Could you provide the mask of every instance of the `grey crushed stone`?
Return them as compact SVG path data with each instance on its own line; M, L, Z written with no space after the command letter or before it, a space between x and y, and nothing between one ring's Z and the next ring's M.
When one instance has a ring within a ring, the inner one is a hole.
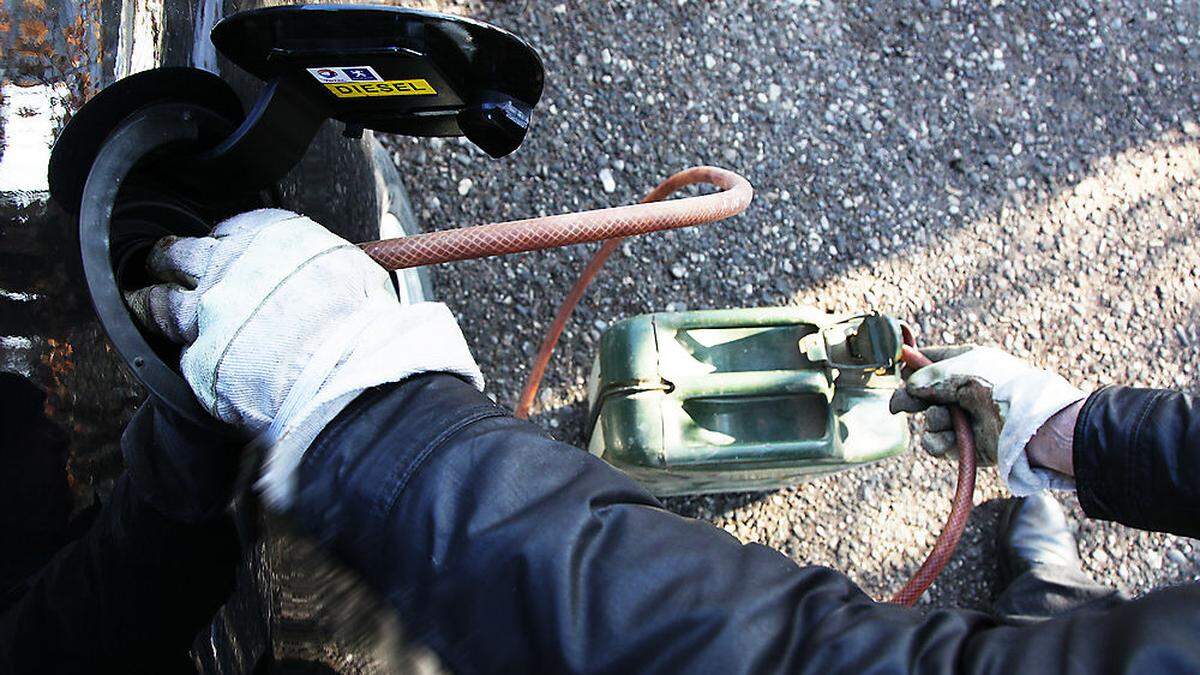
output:
M600 331L615 319L651 311L805 303L836 311L876 309L910 320L926 343L970 341L996 344L1089 388L1110 382L1197 390L1200 283L1200 12L1194 2L976 2L739 2L731 0L636 2L598 3L485 2L425 3L499 24L530 40L546 60L547 88L525 147L496 162L462 142L397 138L388 140L425 228L441 228L634 202L663 177L692 164L713 163L743 172L757 188L756 200L745 215L723 224L630 240L611 261L571 323L551 368L535 421L567 441L580 442L585 379ZM953 468L917 453L776 492L669 499L668 508L714 522L740 539L775 546L798 562L838 567L878 598L896 590L931 544L948 508ZM498 401L513 405L541 334L591 249L578 248L442 266L433 272L440 296L456 311ZM1088 572L1131 593L1200 578L1200 543L1084 519L1073 497L1065 497ZM986 607L996 590L992 542L1003 488L986 472L975 495L978 508L955 558L925 601L932 606Z

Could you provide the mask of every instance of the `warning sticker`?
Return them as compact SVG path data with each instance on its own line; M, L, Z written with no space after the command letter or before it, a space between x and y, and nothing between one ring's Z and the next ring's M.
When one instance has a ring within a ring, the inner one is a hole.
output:
M436 90L424 79L409 79L407 80L393 80L389 81L325 84L326 88L336 96L342 98L425 95L437 95Z
M382 82L383 78L370 66L353 66L351 67L322 67L305 69L318 81L324 83L377 82Z

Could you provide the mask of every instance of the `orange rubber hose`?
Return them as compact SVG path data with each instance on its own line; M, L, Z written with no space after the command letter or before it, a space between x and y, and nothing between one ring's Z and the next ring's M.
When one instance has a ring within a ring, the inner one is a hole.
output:
M958 406L951 406L950 410L959 450L958 477L949 515L945 524L933 547L922 564L902 589L891 598L891 602L912 607L939 575L954 553L963 533L973 507L973 498L976 474L976 452L973 431L966 413ZM913 371L930 365L931 361L910 344L905 344L902 348L901 358ZM911 342L911 335L906 333L907 342Z
M583 295L607 259L623 240L624 236L605 241L592 257L560 306L536 356L515 410L515 416L524 419L528 417L533 402L538 392L550 359L566 324ZM694 167L675 174L654 188L642 201L643 205L659 202L681 188L694 183L710 183L721 186L729 184L729 189L742 186L722 176L722 183L716 182L715 177L708 171L709 167ZM737 212L744 210L752 193L747 193L746 201ZM747 181L744 189L750 190Z
M610 255L625 238L606 240L588 262L580 276L560 305L553 322L546 332L514 411L515 418L527 419L554 350L567 322L590 284Z
M637 205L505 222L420 234L409 237L361 243L360 247L383 267L394 270L425 265L543 249L579 243L604 240L560 306L536 356L514 414L519 418L527 418L555 347L573 311L609 256L626 236L713 222L743 212L754 194L748 181L738 174L716 167L702 166L685 169L662 182ZM910 606L923 594L951 558L963 532L972 507L975 476L975 445L968 419L961 409L951 408L960 451L958 482L948 521L927 558L906 585L890 601ZM720 192L666 202L661 201L682 187L703 182L721 188ZM931 362L913 347L911 334L906 331L901 360L915 370Z
M711 166L691 167L675 174L655 188L641 204L497 223L425 233L407 237L362 243L360 247L386 269L395 270L425 265L543 249L628 236L713 222L741 213L751 202L753 191L749 181L734 172ZM659 201L682 187L705 182L720 188L720 192L666 202Z

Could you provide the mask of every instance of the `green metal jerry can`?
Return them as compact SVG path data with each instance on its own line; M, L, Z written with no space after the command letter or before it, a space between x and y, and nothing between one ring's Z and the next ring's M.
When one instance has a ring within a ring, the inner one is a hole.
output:
M658 496L769 489L794 484L805 479L897 455L909 447L906 417L888 413L888 399L900 383L901 325L896 319L878 314L834 316L812 308L782 307L645 314L613 324L602 338L589 383L589 450L638 480Z

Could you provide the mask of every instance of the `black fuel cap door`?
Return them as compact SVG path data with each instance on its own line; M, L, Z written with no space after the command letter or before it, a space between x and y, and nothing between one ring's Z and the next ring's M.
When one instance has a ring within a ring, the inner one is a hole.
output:
M511 153L522 143L543 88L544 70L540 57L528 43L503 29L466 18L406 8L329 5L304 5L265 8L235 14L220 22L212 32L213 43L230 61L265 81L276 81L301 90L305 99L322 108L324 115L345 123L350 130L363 129L417 136L465 136L494 158Z

